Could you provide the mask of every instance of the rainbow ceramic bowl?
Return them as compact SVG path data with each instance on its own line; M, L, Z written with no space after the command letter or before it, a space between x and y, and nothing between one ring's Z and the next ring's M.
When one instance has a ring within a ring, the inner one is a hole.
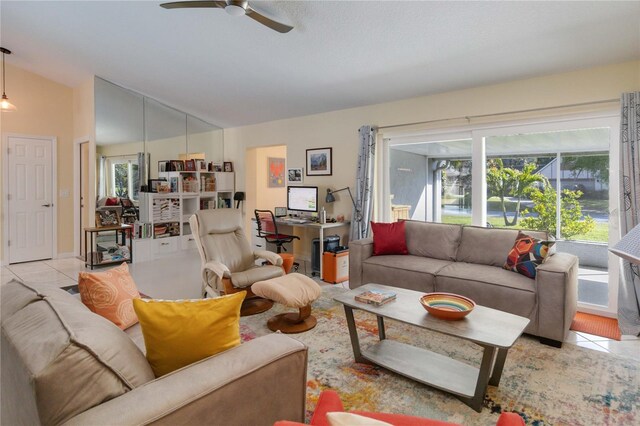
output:
M435 292L437 293L428 293L421 297L420 301L423 307L427 310L429 314L441 319L450 320L458 320L463 318L473 310L476 304L470 299L456 294Z

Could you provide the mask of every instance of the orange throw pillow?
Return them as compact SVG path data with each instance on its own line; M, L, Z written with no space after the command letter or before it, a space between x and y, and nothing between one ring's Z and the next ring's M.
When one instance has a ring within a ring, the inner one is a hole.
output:
M137 323L138 319L134 310L132 300L141 296L129 271L127 264L123 263L122 265L104 272L79 272L78 286L82 302L93 312L109 320L124 330Z

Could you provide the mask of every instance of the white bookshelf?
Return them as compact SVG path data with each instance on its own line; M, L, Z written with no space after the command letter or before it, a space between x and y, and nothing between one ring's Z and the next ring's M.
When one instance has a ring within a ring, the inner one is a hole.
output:
M160 172L158 177L166 179L172 191L160 193L140 193L140 222L151 224L151 234L149 238L134 240L136 254L134 258L136 262L154 259L159 257L171 255L180 250L195 248L195 243L189 223L189 219L197 210L204 209L232 208L235 185L235 173L229 172L182 171L178 172Z

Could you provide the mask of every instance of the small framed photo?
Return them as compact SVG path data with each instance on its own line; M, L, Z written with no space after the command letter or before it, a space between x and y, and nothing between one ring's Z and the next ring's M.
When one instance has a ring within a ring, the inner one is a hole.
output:
M212 171L217 172L221 172L223 171L223 167L222 164L216 163L215 164L214 162Z
M224 172L233 172L233 163L231 162L224 162L223 164L223 168Z
M189 160L185 160L185 170L188 171L196 171L196 167L195 160L191 159Z
M306 149L306 176L328 176L332 175L332 148L328 147L326 148Z
M197 166L197 170L200 171L207 171L207 164L205 160L196 160Z
M162 184L167 183L166 179L149 179L148 184L148 188L149 192L156 193L158 192L158 187Z
M121 225L121 220L117 210L113 209L108 210L96 211L95 215L96 217L96 227L99 228L115 227Z
M289 168L287 172L287 183L303 183L303 168Z
M169 168L170 162L168 161L159 161L158 164L158 172L165 172L169 171L170 166Z

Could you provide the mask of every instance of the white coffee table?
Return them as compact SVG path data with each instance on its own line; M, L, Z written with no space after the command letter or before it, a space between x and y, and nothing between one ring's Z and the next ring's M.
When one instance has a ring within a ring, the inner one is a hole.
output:
M367 284L333 298L344 305L355 361L375 364L417 381L450 393L456 396L476 411L480 413L487 385L498 386L508 351L529 323L529 319L482 306L476 306L473 311L462 320L454 321L442 320L429 315L420 303L419 299L424 293L376 284ZM387 339L385 334L384 317L411 325L474 342L484 349L480 368L476 368L460 361L417 347ZM380 341L372 346L365 349L361 348L353 313L354 308L375 314L377 317ZM397 300L379 307L355 301L353 297L365 291L373 290L392 291L397 294Z

